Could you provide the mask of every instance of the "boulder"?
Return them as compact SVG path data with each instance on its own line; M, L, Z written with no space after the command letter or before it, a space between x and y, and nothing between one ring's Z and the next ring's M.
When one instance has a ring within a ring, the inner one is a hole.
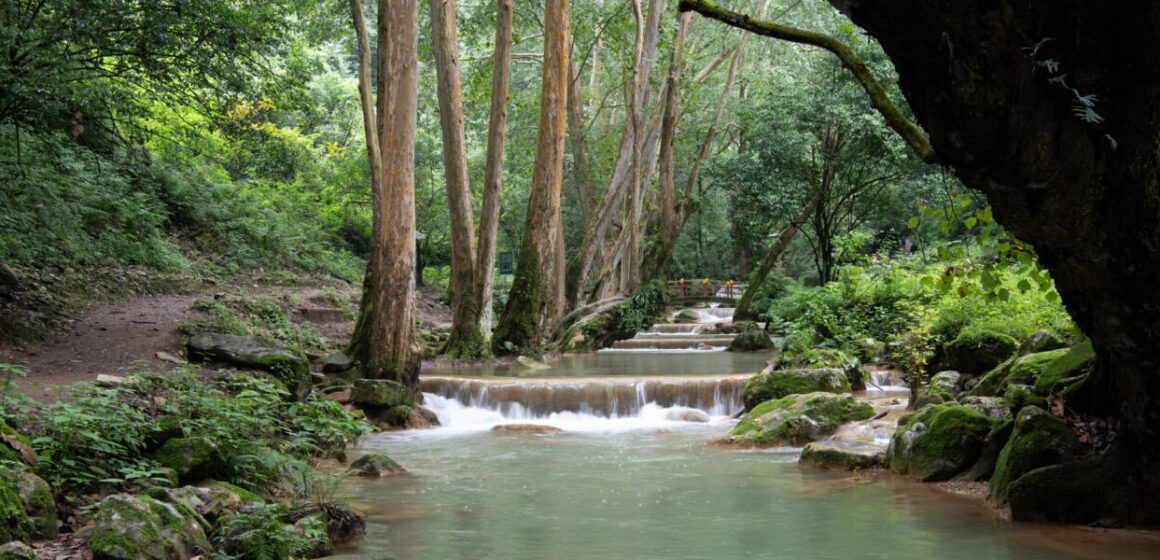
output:
M1011 415L1011 411L1002 398L994 397L965 396L958 398L958 403L962 405L967 406L992 419L1002 419Z
M355 460L351 465L347 473L361 476L374 477L404 473L406 469L392 459L383 454L367 454Z
M245 505L263 502L257 496L250 492L227 483L215 481L209 484L176 488L153 487L146 492L149 497L165 503L180 504L199 514L211 524L226 515L240 511Z
M1047 370L1048 366L1068 352L1065 348L1051 351L1018 356L1004 362L987 373L967 394L979 396L996 396L1003 395L1007 389L1007 384L1035 384L1040 376Z
M208 524L197 512L180 503L166 503L147 496L136 496L125 494L117 494L105 498L99 506L91 539L93 560L186 560L209 551L211 546L205 532Z
M1085 340L1068 350L1042 369L1035 381L1035 393L1040 395L1063 394L1069 393L1071 388L1075 386L1090 369L1095 359L1095 353L1090 340Z
M57 537L57 520L52 492L48 484L31 472L23 468L11 468L0 465L0 542L52 539Z
M979 458L986 438L996 422L970 407L950 404L941 404L927 407L908 417L904 423L900 419L900 426L893 436L887 452L888 465L895 470L923 481L940 481L947 480L971 467Z
M999 456L990 483L992 496L1001 502L1007 499L1011 483L1026 473L1036 468L1062 463L1072 459L1083 451L1075 433L1065 422L1043 409L1036 406L1026 406L1016 414L1014 430Z
M1002 398L1003 403L1008 407L1012 414L1017 414L1024 407L1029 405L1047 408L1048 406L1046 399L1033 393L1033 387L1029 385L1019 384L1007 384L1007 389Z
M851 390L849 380L841 370L833 368L799 369L772 370L768 368L747 381L743 393L744 401L747 407L751 408L764 401L783 398L788 395L818 392L846 393Z
M1105 512L1112 511L1125 512L1125 518L1152 519L1158 505L1139 481L1123 481L1126 466L1134 457L1110 453L1081 460L1036 468L1011 482L1008 495L1008 502L1013 520L1062 523L1088 524L1106 521ZM1114 485L1108 481L1120 481Z
M950 369L975 374L986 372L991 370L1015 353L1019 345L1015 339L1007 335L985 330L964 330L953 340L945 346L943 350L946 362Z
M799 465L810 466L815 468L845 470L857 470L885 466L885 454L881 449L871 446L841 446L826 442L810 442L803 448L799 461Z
M167 441L171 439L184 437L185 433L179 417L171 415L158 416L145 430L144 441L147 449L152 450L157 449Z
M559 428L552 426L536 424L502 424L493 427L491 431L495 433L512 433L535 434L551 434L564 432Z
M345 372L355 367L355 362L349 357L342 353L335 353L326 357L323 361L321 367L323 373L328 374L336 374Z
M13 541L0 546L0 560L41 560L40 558L32 548L23 542Z
M414 393L403 385L395 381L378 379L360 379L355 381L351 389L351 403L365 407L387 409L401 405L410 406L414 404Z
M1034 333L1020 343L1018 350L1019 355L1024 355L1049 351L1063 348L1067 348L1067 343L1058 335L1050 331L1041 330Z
M224 461L215 442L208 438L202 437L183 437L168 439L155 454L155 458L162 466L174 469L182 482L194 481L211 478L220 472L224 467Z
M804 352L789 354L782 354L780 358L788 358L782 365L781 369L809 369L832 368L841 370L848 380L852 390L865 390L869 373L863 366L859 358L837 349L823 348L817 348Z
M874 415L873 408L869 404L859 402L848 396L840 396L826 391L792 395L776 400L768 400L756 406L745 415L728 435L722 439L720 443L754 446L799 446L832 434L843 424L851 421L868 419Z
M672 322L674 323L683 324L700 322L700 315L694 311L686 309L687 310L682 310L672 317Z
M928 393L933 394L944 394L952 397L956 396L963 391L962 382L962 374L956 371L950 370L946 370L937 373L931 377L928 387Z
M726 350L736 352L752 352L768 350L776 348L773 341L764 330L758 327L752 327L733 338Z
M0 460L5 460L15 463L25 463L33 467L38 465L39 457L31 445L31 441L28 436L19 432L0 419Z
M666 412L665 420L688 422L703 423L707 423L711 421L711 417L702 410L689 408L675 409Z
M244 367L259 369L269 372L285 385L293 400L303 400L310 393L311 383L309 362L304 354L299 351L286 348L272 341L258 337L205 332L191 337L187 345L189 358L194 361L221 361Z
M929 405L936 405L954 401L953 397L949 397L948 395L941 393L932 393L923 395L916 399L914 405L914 409L920 409Z

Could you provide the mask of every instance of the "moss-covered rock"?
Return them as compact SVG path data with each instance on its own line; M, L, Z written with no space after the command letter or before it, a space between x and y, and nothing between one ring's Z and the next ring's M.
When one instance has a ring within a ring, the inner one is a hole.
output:
M354 368L356 364L350 357L342 353L335 353L326 357L323 361L321 367L322 372L326 374L340 374Z
M966 406L944 404L927 407L910 416L895 433L888 448L887 459L892 469L924 481L937 481L946 480L967 469L978 459L987 435L995 425L995 421Z
M207 437L183 437L167 440L155 454L155 458L162 466L174 469L177 473L180 481L186 482L211 478L220 473L224 466L224 462L217 444Z
M45 481L27 469L22 469L15 473L17 477L14 481L19 495L24 505L25 511L31 523L31 530L30 537L35 540L48 539L55 539L58 535L56 507L51 486Z
M885 465L885 455L881 449L868 446L841 446L824 442L812 442L804 446L798 464L817 468L843 470L855 470L879 467Z
M41 533L46 530L41 516L36 515L42 508L41 500L43 496L35 495L26 491L29 484L25 478L25 473L0 465L0 542L17 541L30 541L35 538L49 538ZM49 510L52 514L51 521L51 534L55 536L56 529L54 508L50 505ZM48 503L51 504L52 497L50 492L47 496Z
M1000 454L990 481L992 496L1001 501L1007 500L1010 483L1035 468L1061 463L1073 458L1082 451L1082 447L1072 429L1060 419L1043 409L1036 406L1026 406L1017 414L1013 433Z
M965 330L944 347L943 351L946 362L950 369L976 374L991 370L1015 353L1019 345L1018 341L1007 335L986 330Z
M210 500L214 499L214 496L222 496L222 499L228 503L236 500L240 504L244 505L256 503L263 503L263 499L258 495L246 489L224 481L211 480L199 482L198 487L205 488L210 491Z
M917 409L923 408L929 405L936 405L954 401L954 398L942 393L932 393L930 394L924 394L917 398L914 403L914 407Z
M1119 512L1123 519L1154 519L1154 513L1160 505L1140 482L1124 475L1134 458L1114 451L1108 454L1034 469L1010 483L1008 501L1013 519L1020 521L1031 521L1087 524L1106 520L1106 513L1110 511Z
M683 324L692 323L696 323L700 322L700 315L691 310L686 309L680 311L672 317L672 322L675 323Z
M187 559L210 550L210 543L205 532L205 519L183 504L162 502L150 497L119 494L105 498L99 506L91 541L93 560L160 560Z
M995 397L961 396L958 400L958 404L967 406L992 419L1002 419L1011 416L1011 411L1002 398Z
M1058 335L1050 331L1042 330L1034 333L1021 342L1018 351L1019 355L1024 355L1049 351L1068 347L1067 343Z
M789 395L818 392L845 393L851 390L849 380L841 370L833 368L818 368L814 369L798 369L766 370L749 379L746 383L743 393L743 398L747 407L752 408L765 401L782 398Z
M260 337L205 332L191 337L186 347L191 360L221 361L245 367L267 371L284 384L293 400L303 400L311 391L310 367L307 357L300 351L284 347L272 341Z
M351 402L364 407L389 408L401 405L410 406L414 404L414 393L403 385L395 381L379 379L360 379L355 381L351 389Z
M823 348L816 348L808 351L791 354L787 353L780 356L784 361L780 369L807 369L830 368L841 370L849 382L852 390L862 390L866 388L865 382L869 375L868 371L862 366L862 361L857 357L837 349Z
M953 397L962 392L962 376L959 372L951 370L946 370L937 373L931 377L928 387L928 394L941 394Z
M1046 399L1033 393L1033 389L1030 385L1016 384L1011 383L1007 385L1007 389L1002 398L1003 403L1008 407L1012 414L1018 414L1019 411L1026 406L1037 406L1043 408L1047 408L1047 403Z
M41 560L32 548L26 544L18 541L14 541L0 545L0 560Z
M1036 393L1040 395L1056 394L1065 392L1067 388L1072 386L1078 382L1077 377L1087 374L1095 360L1096 356L1090 340L1085 340L1068 350L1042 369L1034 383Z
M171 439L184 437L186 435L183 428L179 417L171 415L165 415L155 419L152 424L148 427L144 436L145 445L148 450L154 450L158 448L167 441Z
M1068 353L1067 349L1059 349L1046 352L1037 353L1014 357L1002 363L990 371L973 386L967 394L978 396L1000 396L1006 393L1008 384L1014 384L1033 385L1038 383L1038 379L1048 371L1051 365Z
M355 460L349 468L348 473L360 476L375 477L403 473L407 470L392 459L385 455L379 454L367 454Z
M728 435L722 439L722 443L753 446L781 446L788 445L799 446L832 434L844 423L870 418L875 413L869 404L859 402L848 396L841 396L825 392L812 393L791 395L777 400L768 400L756 406L745 415Z
M776 347L773 341L764 330L755 326L738 335L730 342L727 350L735 352L753 352L773 349Z

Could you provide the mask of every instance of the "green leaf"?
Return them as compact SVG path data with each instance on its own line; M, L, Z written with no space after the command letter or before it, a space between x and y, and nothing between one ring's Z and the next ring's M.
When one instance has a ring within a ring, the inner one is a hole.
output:
M1030 281L1027 279L1021 279L1017 285L1018 289L1022 292L1027 292L1032 288Z
M917 216L913 216L909 219L908 224L911 229L914 229L918 227L919 222L919 218Z
M972 229L977 223L977 219L974 217L969 217L963 222L967 229Z
M948 220L944 220L940 223L939 227L940 231L945 234L949 232L950 228L950 224Z

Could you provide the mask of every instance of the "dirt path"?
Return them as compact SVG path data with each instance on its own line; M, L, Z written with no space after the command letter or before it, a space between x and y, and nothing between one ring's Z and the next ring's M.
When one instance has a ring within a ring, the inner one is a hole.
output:
M95 380L98 374L122 375L142 366L151 370L166 370L175 364L157 357L159 351L181 358L187 337L179 331L180 323L204 317L202 313L191 309L191 304L207 295L153 295L133 298L119 303L94 307L71 319L67 327L45 341L21 347L0 347L0 363L19 365L29 372L26 380L15 379L20 392L38 400L55 399L61 393L48 388ZM440 326L450 322L450 310L438 302L439 290L428 287L419 292L415 311L425 325ZM316 288L284 288L245 293L246 297L277 297L288 293L307 307L320 307L310 301L323 290ZM332 340L346 340L353 329L353 319L317 323L313 325L321 335Z

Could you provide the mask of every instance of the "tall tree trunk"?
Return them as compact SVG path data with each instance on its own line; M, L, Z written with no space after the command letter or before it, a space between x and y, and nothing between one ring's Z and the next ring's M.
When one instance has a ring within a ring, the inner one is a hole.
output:
M756 294L762 291L765 281L774 266L803 225L813 213L820 198L820 192L816 192L807 202L800 213L778 233L777 237L763 256L760 266L751 280L746 290L735 307L734 316L734 321L749 320L756 318L756 314L750 312L750 308Z
M497 0L496 35L493 62L492 90L487 145L484 188L478 239L475 285L475 290L479 312L479 328L486 348L491 343L494 267L500 207L504 148L510 73L513 11L512 0Z
M414 182L414 144L417 113L417 53L418 13L416 0L397 0L380 6L378 14L378 72L377 109L372 112L370 101L370 55L359 0L351 0L352 16L360 44L360 94L364 115L364 125L368 133L368 157L372 159L373 222L372 247L359 315L348 351L362 366L365 377L395 380L417 392L420 358L415 339L414 310L415 220ZM381 167L379 173L374 172L376 155Z
M454 0L429 0L433 49L437 79L437 90L443 149L443 165L450 220L450 230L452 259L450 284L453 304L453 317L451 331L442 352L454 357L480 357L487 354L480 330L480 305L474 293L475 241L473 234L474 223L466 158L466 145L459 71L458 37Z
M564 299L563 267L559 263L563 248L557 246L560 242L560 194L565 144L569 49L568 45L569 25L568 0L545 0L544 59L541 88L541 108L530 194L518 264L510 297L492 341L493 350L500 354L510 354L518 350L535 351L540 346L542 334L550 332L550 325L563 315Z

